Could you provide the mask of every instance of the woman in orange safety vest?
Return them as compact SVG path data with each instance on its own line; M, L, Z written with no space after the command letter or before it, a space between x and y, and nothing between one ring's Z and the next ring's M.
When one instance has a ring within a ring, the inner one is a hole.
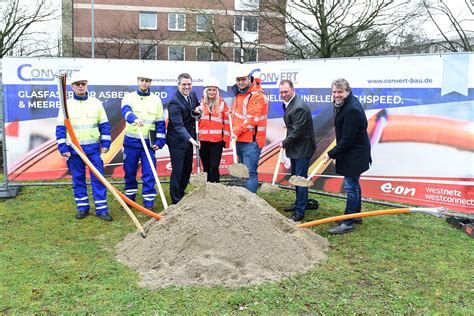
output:
M206 84L203 94L203 98L201 104L202 115L199 120L199 130L198 134L200 145L199 151L204 170L207 174L207 182L219 182L220 178L219 169L223 148L228 148L230 140L230 129L228 113L229 109L228 105L219 94L219 84L216 79L210 78Z

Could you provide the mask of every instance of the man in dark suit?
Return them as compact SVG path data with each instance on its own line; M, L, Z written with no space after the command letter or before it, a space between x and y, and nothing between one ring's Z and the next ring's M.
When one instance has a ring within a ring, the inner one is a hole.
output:
M326 162L332 159L336 160L336 173L340 175L344 176L344 189L347 195L345 214L353 214L361 211L361 188L359 183L360 175L367 170L372 162L370 152L370 143L367 131L368 124L364 109L358 99L352 94L352 90L347 80L341 78L333 81L332 86L332 94L334 105L334 120L337 145L327 153L324 159ZM354 219L341 221L340 225L329 230L329 234L343 234L353 230Z
M286 155L291 161L291 171L292 175L301 176L306 179L310 160L316 149L316 143L314 135L312 115L309 107L299 96L295 94L293 83L289 80L280 81L279 90L280 95L283 100L283 106L284 114L283 118L287 129L286 138L282 141L282 146L286 151ZM304 219L305 211L308 201L308 187L296 186L296 200L294 204L294 214L289 218L295 221L300 221Z
M195 93L192 89L192 78L188 73L183 73L178 76L178 89L168 104L168 112L169 118L166 139L169 148L172 170L170 180L170 193L173 205L178 203L183 197L191 175L193 162L193 147L200 147L196 140L195 119L193 115L196 115L195 109L199 104Z

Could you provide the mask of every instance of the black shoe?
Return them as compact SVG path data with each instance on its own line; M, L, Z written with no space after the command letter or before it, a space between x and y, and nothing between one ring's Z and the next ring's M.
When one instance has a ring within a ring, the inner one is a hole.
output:
M154 206L149 206L151 207L145 207L146 209L150 211L155 212L154 208L152 207Z
M307 205L306 208L308 210L317 210L319 208L319 204L317 200L313 199L308 199Z
M319 208L319 204L317 200L313 199L308 199L308 201L305 210L316 210ZM295 211L295 206L294 204L290 206L283 209L286 212L291 212Z
M294 222L300 221L304 219L304 215L297 214L293 214L290 218L291 220L296 221Z
M353 220L353 224L362 224L363 222L362 218L358 217L360 218L355 218L351 219ZM339 220L334 222L337 224L342 224L343 222L343 220Z
M96 216L105 221L111 221L114 219L107 213L101 213L103 214L96 215Z
M332 235L342 234L350 232L354 229L354 226L352 224L351 226L344 224L342 224L329 230L328 233Z
M79 211L76 216L76 219L83 219L89 215L90 214L86 211Z

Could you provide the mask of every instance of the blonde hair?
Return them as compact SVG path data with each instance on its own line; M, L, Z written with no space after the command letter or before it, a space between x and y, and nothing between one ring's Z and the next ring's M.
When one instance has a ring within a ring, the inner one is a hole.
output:
M203 105L208 106L211 113L213 110L215 105L218 104L220 94L219 93L219 88L216 87L217 93L215 98L213 99L209 99L208 94L208 88L206 87L203 92Z

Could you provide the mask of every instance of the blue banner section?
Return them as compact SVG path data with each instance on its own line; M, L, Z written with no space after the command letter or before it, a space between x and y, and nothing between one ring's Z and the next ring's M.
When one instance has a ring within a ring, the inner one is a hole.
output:
M468 101L474 101L474 89L468 89L466 95L455 93L442 94L442 88L354 88L353 93L361 102L367 110L411 106ZM56 117L59 109L57 85L4 85L5 122L23 121ZM89 90L91 94L102 101L107 112L114 111L120 111L121 100L125 94L135 90L137 86L90 86ZM315 115L324 109L331 105L331 88L297 88L296 91L310 107ZM265 92L269 103L269 118L277 118L283 116L282 101L279 95L278 88L266 88ZM164 105L169 101L178 88L174 86L152 86L152 91L160 97ZM227 91L221 91L222 96L231 102L233 96L229 86ZM194 86L198 98L202 97L203 86ZM68 86L68 97L72 97L72 92Z

